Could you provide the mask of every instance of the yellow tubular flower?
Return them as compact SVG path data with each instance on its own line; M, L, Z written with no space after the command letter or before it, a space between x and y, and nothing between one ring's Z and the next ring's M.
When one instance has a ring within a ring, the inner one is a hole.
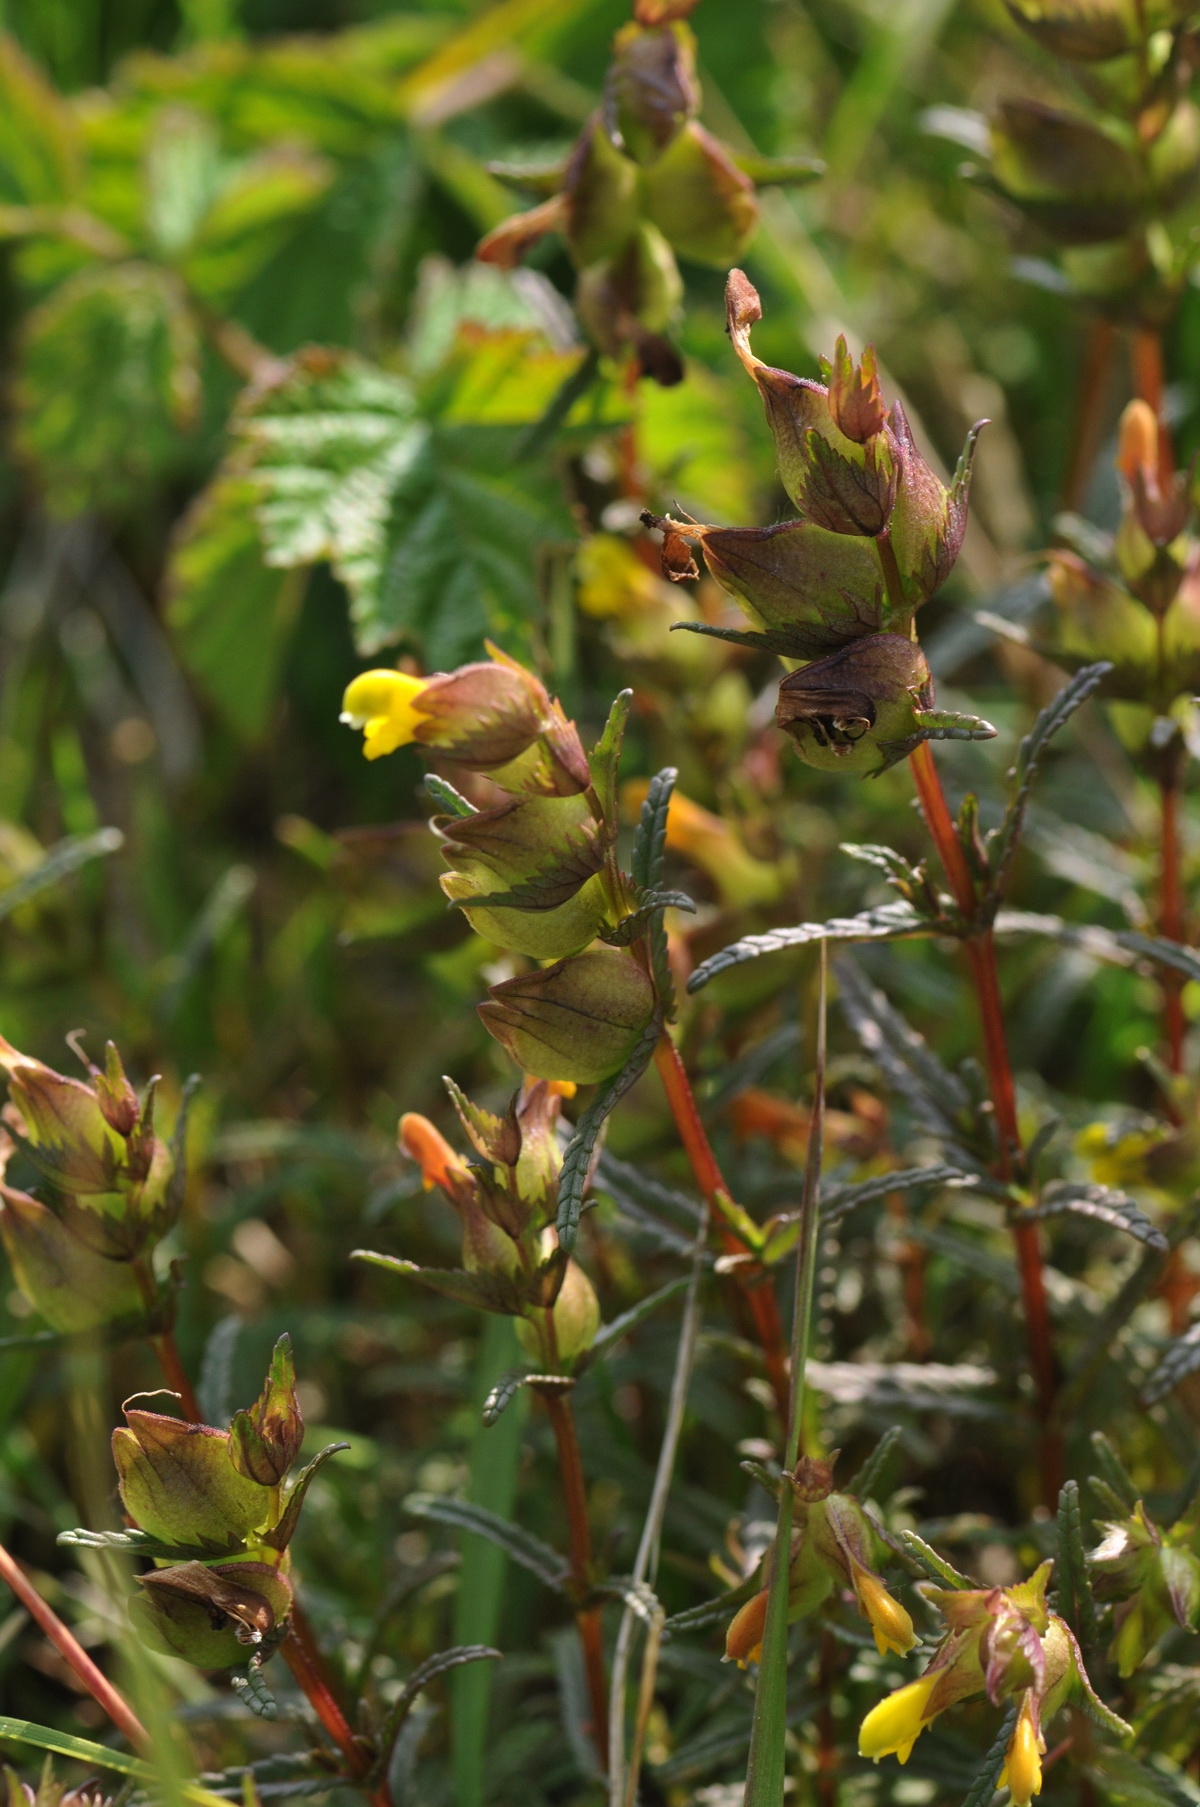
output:
M1013 1807L1030 1807L1031 1798L1040 1793L1042 1786L1042 1768L1040 1752L1045 1748L1045 1742L1035 1728L1030 1693L1025 1693L1015 1729L1007 1751L1005 1763L1000 1779L1000 1786L1010 1789Z
M917 1641L910 1615L893 1597L880 1579L856 1560L853 1566L853 1581L861 1613L871 1624L879 1653L884 1656L889 1650L900 1656L907 1655Z
M416 705L416 698L425 690L428 680L395 670L380 669L361 673L345 690L340 721L364 731L364 756L373 760L412 741L426 716Z
M936 1715L925 1718L925 1708L938 1679L937 1672L924 1675L881 1700L866 1716L860 1729L859 1754L878 1762L882 1757L895 1754L902 1765L907 1762L917 1738Z

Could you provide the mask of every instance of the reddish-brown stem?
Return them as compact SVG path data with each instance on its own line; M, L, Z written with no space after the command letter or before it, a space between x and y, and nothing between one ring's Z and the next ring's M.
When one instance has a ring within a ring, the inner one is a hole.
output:
M1168 479L1174 468L1172 445L1164 414L1164 362L1161 335L1153 328L1136 328L1131 335L1131 362L1135 394L1152 408L1158 423L1158 448L1160 477Z
M349 1776L354 1782L363 1783L371 1766L371 1757L367 1748L356 1740L339 1704L333 1696L321 1672L314 1648L311 1653L306 1641L298 1633L295 1615L280 1652L297 1683L312 1706L320 1722L345 1759ZM373 1807L391 1807L389 1791L385 1785L365 1792Z
M1096 318L1091 325L1080 383L1071 445L1062 494L1062 507L1065 512L1075 512L1082 506L1089 478L1099 449L1104 423L1109 379L1117 337L1114 325L1108 319Z
M1053 1343L1037 1224L1016 1217L1013 1231L1030 1355L1042 1428L1042 1480L1046 1505L1053 1507L1057 1500L1062 1464L1061 1437L1051 1423L1056 1389ZM1001 1179L1010 1179L1022 1147L1018 1120L1015 1088L1008 1051L992 933L987 930L964 941L978 1003L997 1135L997 1169ZM922 743L910 756L910 764L922 810L960 910L969 917L975 909L975 888L962 846L956 831L928 743Z
M1164 776L1160 784L1162 836L1159 911L1159 923L1163 937L1182 942L1184 935L1184 922L1179 817L1181 796L1179 786ZM1181 995L1182 981L1178 975L1163 972L1161 979L1163 994L1168 1066L1173 1074L1183 1073L1185 1023Z
M680 1138L698 1184L709 1203L710 1212L727 1254L748 1253L747 1245L723 1219L719 1195L731 1196L706 1135L681 1056L670 1037L664 1034L659 1040L654 1058ZM768 1278L760 1274L750 1283L735 1269L735 1276L753 1321L781 1423L787 1426L790 1395L787 1355L777 1298Z
M164 1375L173 1391L178 1394L183 1415L192 1423L202 1423L202 1416L196 1396L179 1354L172 1331L167 1331L152 1339L155 1352Z
M572 1578L581 1594L590 1589L594 1579L591 1534L583 1470L573 1411L568 1396L548 1388L542 1395L554 1430L567 1517ZM597 1605L579 1608L576 1618L583 1654L592 1719L591 1734L600 1762L606 1764L606 1730L608 1722L607 1686L603 1648L601 1614Z
M7 1549L0 1545L0 1576L45 1634L84 1686L126 1738L141 1752L149 1750L148 1734L131 1707L83 1649L70 1630L41 1596Z

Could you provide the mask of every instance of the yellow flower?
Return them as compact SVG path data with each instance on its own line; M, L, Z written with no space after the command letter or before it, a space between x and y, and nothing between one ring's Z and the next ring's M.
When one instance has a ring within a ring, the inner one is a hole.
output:
M428 680L395 670L379 669L362 673L349 684L344 695L340 721L364 731L364 755L372 760L411 742L427 717L416 705L416 698L426 689Z
M892 1595L878 1577L852 1557L852 1576L861 1614L871 1623L877 1647L882 1656L891 1650L900 1656L907 1655L917 1641L910 1615Z
M1010 1789L1013 1807L1030 1807L1031 1798L1040 1793L1042 1785L1042 1767L1040 1753L1045 1747L1045 1741L1037 1731L1034 1721L1031 1693L1025 1693L1015 1729L1009 1744L999 1786Z
M917 1738L934 1716L925 1717L928 1701L939 1677L935 1672L925 1674L880 1701L867 1715L860 1729L859 1754L876 1762L885 1756L895 1754L902 1765L907 1762Z

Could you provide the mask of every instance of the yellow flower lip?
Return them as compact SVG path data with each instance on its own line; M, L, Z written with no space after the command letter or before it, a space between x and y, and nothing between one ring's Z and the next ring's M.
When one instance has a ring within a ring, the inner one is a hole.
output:
M428 716L417 707L417 698L427 688L428 680L395 670L377 669L359 674L345 690L340 721L364 732L364 755L369 759L376 759L414 740L418 730Z
M863 1565L855 1561L853 1567L853 1580L860 1610L871 1624L879 1654L883 1655L891 1651L900 1656L906 1656L917 1642L911 1618L906 1610L892 1595L880 1579Z
M904 1686L881 1701L867 1714L860 1729L859 1754L876 1762L885 1756L895 1754L902 1765L907 1762L917 1738L936 1715L926 1716L926 1708L938 1678L936 1673L929 1673Z
M1014 1807L1030 1807L1032 1797L1040 1793L1042 1786L1041 1752L1045 1744L1035 1727L1030 1696L1027 1692L1024 1698L1015 1729L1007 1751L1005 1763L1000 1779L1000 1787L1008 1786Z

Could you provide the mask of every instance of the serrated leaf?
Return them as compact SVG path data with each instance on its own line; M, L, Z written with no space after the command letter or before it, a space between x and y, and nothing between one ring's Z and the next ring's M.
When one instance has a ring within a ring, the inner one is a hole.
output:
M558 1593L564 1593L569 1576L568 1566L558 1552L521 1526L504 1519L471 1501L430 1494L412 1494L404 1501L405 1510L416 1517L429 1520L483 1536L506 1551L509 1556Z
M872 1496L872 1490L877 1484L892 1453L903 1437L903 1427L895 1424L883 1434L876 1446L861 1468L845 1485L844 1490L858 1499L865 1499Z
M823 1225L832 1225L861 1205L895 1193L910 1193L948 1186L960 1188L977 1186L979 1175L960 1167L941 1165L903 1169L874 1176L868 1180L831 1189L821 1200L821 1218Z
M1001 1773L1006 1759L1007 1749L1016 1723L1017 1713L1015 1708L1010 1708L1006 1714L996 1738L985 1756L976 1777L962 1803L962 1807L988 1807L997 1789Z
M1200 1369L1200 1322L1196 1322L1169 1346L1141 1393L1143 1403L1149 1405L1162 1399L1186 1378Z
M344 1442L334 1442L320 1450L300 1472L288 1490L282 1515L274 1527L262 1535L262 1541L274 1549L285 1550L293 1537L307 1492L312 1482L329 1459L351 1446Z
M848 942L888 940L937 932L937 927L922 917L907 901L883 905L850 918L833 918L823 923L811 922L745 937L702 963L689 978L687 990L693 994L723 971L761 956L819 942Z
M479 652L484 637L500 638L509 648L522 646L538 604L537 561L543 546L573 540L576 531L546 460L514 461L518 429L502 426L465 426L440 423L435 425L394 491L386 525L383 561L378 588L353 592L352 609L360 652L368 653L401 638L416 640L431 665L448 667Z
M260 492L255 480L230 462L194 501L173 537L166 579L168 623L182 660L199 685L238 734L250 742L263 736L270 724L279 689L284 657L303 591L303 574L266 565L254 513Z
M591 1159L605 1121L620 1100L646 1069L662 1031L660 1022L654 1018L647 1027L624 1068L601 1088L579 1120L573 1136L564 1153L559 1179L556 1226L560 1245L569 1252L574 1246Z
M310 214L328 191L334 172L331 164L297 146L275 146L231 166L191 234L180 263L190 287L214 306L226 305L281 250L303 219Z
M1110 663L1102 661L1082 668L1076 673L1045 709L1040 712L1031 731L1021 742L1015 763L1013 791L1002 823L989 839L988 854L992 877L988 901L993 917L1003 897L1012 861L1019 841L1038 768L1051 740L1081 704L1089 698L1112 668Z
M1142 959L1179 973L1189 980L1200 980L1200 954L1196 950L1165 938L1148 936L1133 930L1116 930L1099 925L1068 922L1055 915L1011 910L999 912L994 923L997 935L1020 934L1039 935L1079 949L1099 960L1129 968Z
M1098 1652L1099 1638L1096 1610L1084 1546L1079 1484L1073 1479L1064 1484L1059 1495L1057 1517L1057 1557L1055 1575L1059 1598L1059 1612L1075 1635L1086 1670L1091 1671L1095 1664Z
M701 1605L670 1616L666 1619L663 1629L664 1640L669 1637L703 1629L731 1616L743 1604L761 1590L761 1579L756 1571L736 1588L728 1591Z
M28 206L49 206L68 199L76 185L78 170L78 130L67 106L10 35L0 33L0 202Z
M1182 1772L1177 1778L1154 1768L1125 1751L1100 1746L1083 1772L1113 1807L1196 1807L1200 1795Z
M904 1529L899 1532L899 1539L904 1548L932 1578L944 1586L957 1591L971 1590L975 1584L957 1570L913 1530Z
M233 1674L230 1681L244 1702L255 1715L271 1723L278 1718L278 1704L263 1676L260 1662L252 1660L246 1672Z
M17 442L21 455L34 467L54 511L65 514L122 507L140 499L168 474L181 452L183 430L193 422L200 398L199 342L195 323L169 273L132 261L109 267L86 268L59 285L28 317L23 334L17 387Z
M632 689L620 691L613 701L601 736L588 758L592 782L605 822L612 822L616 820L617 800L617 776L625 729L633 697Z
M508 1276L492 1272L425 1268L412 1261L365 1250L353 1250L352 1257L408 1278L414 1279L443 1296L475 1308L516 1316L521 1315L524 1301L521 1291Z
M1115 1188L1071 1181L1059 1181L1044 1188L1037 1206L1027 1213L1032 1218L1043 1220L1066 1214L1084 1216L1122 1230L1149 1247L1162 1252L1168 1250L1167 1238L1126 1194Z
M244 445L238 466L254 485L257 496L256 515L268 564L283 570L326 560L348 589L362 653L378 649L390 636L377 631L394 493L425 451L429 428L418 418L411 384L352 355L322 349L300 353L280 380L248 399L233 424Z
M115 1551L146 1559L177 1563L192 1561L211 1561L215 1555L229 1554L238 1547L236 1540L225 1546L203 1543L191 1545L171 1544L142 1531L99 1532L80 1527L59 1533L56 1541L62 1546Z
M488 1645L464 1645L451 1647L430 1657L407 1677L397 1698L389 1708L380 1736L381 1750L386 1753L419 1694L437 1677L461 1666L483 1660L502 1660L502 1652Z
M485 1398L481 1413L481 1419L484 1426L489 1428L495 1424L522 1387L533 1386L543 1392L550 1391L567 1392L575 1386L574 1376L538 1374L514 1369L500 1378Z

